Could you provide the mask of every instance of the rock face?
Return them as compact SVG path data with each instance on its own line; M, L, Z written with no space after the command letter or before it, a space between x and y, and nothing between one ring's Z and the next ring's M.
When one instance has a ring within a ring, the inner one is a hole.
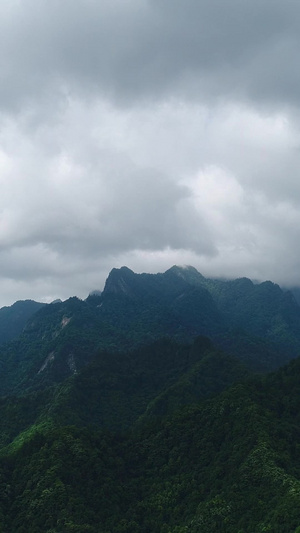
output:
M126 267L122 267L119 269L114 268L110 273L106 281L105 286L103 292L103 296L110 293L117 294L124 294L128 296L132 295L132 289L130 283L135 275L133 271Z

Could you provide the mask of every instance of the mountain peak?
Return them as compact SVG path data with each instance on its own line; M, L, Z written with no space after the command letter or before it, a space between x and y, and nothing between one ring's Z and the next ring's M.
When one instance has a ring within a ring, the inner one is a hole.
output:
M118 269L114 267L109 274L104 287L103 294L111 293L118 294L123 293L121 294L131 295L131 290L130 286L128 282L135 275L133 271L126 266L122 266L122 267Z
M199 273L195 267L188 265L183 265L179 266L177 265L174 265L164 273L166 274L170 274L175 275L180 278L187 282L195 285L200 284L205 280L204 276L200 273Z

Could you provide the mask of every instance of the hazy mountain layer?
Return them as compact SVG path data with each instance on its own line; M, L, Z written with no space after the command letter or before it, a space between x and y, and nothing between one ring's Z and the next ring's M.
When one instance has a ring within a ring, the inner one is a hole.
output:
M18 337L22 331L30 317L46 304L33 301L34 300L26 300L24 301L17 301L11 306L4 307L0 309L0 345L12 340Z

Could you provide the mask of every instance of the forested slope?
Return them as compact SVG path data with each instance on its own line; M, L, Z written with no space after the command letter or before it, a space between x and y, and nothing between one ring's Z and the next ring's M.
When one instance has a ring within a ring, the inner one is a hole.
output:
M10 445L2 448L0 497L2 513L2 531L24 533L29 530L34 533L70 531L109 532L202 532L247 533L269 531L277 533L295 532L300 524L300 509L298 503L300 491L299 417L300 407L300 364L297 360L289 366L268 377L251 378L234 385L218 394L212 394L188 405L180 406L172 394L168 401L174 406L166 412L149 410L125 431L98 429L97 423L90 424L89 409L95 413L96 396L86 391L86 426L80 411L77 425L65 425L68 407L76 415L79 403L70 404L67 397L60 404L60 410L66 410L61 418L45 411L37 423L31 426Z
M0 531L4 533L61 533L65 532L116 533L252 533L257 532L300 533L300 360L297 356L300 342L300 308L292 295L270 282L255 285L248 279L228 281L206 279L193 268L173 267L162 275L136 274L124 267L111 271L102 294L93 293L84 302L75 297L33 311L16 340L4 344L0 351Z
M275 369L300 354L300 308L291 293L282 291L277 285L267 282L257 285L246 279L231 281L208 280L194 269L173 267L163 274L136 274L127 268L112 269L102 294L93 294L83 301L73 297L68 300L44 306L30 317L18 338L0 348L0 394L22 393L60 382L77 372L91 360L99 350L124 352L166 337L182 342L191 342L199 335L208 336L221 349L238 357L254 371L267 371Z

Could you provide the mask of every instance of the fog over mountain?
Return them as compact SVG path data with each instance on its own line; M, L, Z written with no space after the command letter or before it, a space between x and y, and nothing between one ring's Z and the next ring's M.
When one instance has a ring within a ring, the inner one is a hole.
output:
M0 5L0 121L0 307L27 298L48 302L75 294L84 299L92 289L101 289L111 268L126 265L138 272L162 272L174 264L192 264L206 276L234 278L244 276L261 281L267 279L288 286L299 286L300 170L299 147L299 91L300 6L293 2L259 0L247 5L244 1L172 0L72 0L45 2L5 0Z

